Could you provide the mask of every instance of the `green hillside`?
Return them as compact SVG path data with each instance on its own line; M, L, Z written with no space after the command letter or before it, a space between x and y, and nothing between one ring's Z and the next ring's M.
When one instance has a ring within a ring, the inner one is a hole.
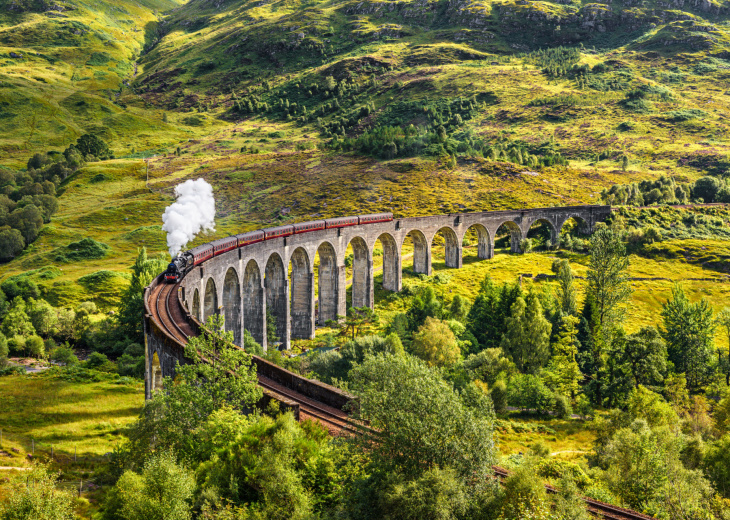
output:
M694 2L670 9L659 2L597 4L576 2L295 2L189 1L56 2L11 0L3 3L0 25L0 164L22 170L33 153L64 149L84 133L96 134L109 144L116 159L87 163L59 186L59 211L22 255L0 268L0 273L15 274L52 265L63 269L54 282L58 288L101 270L124 272L141 244L157 252L165 249L159 216L179 181L201 175L216 187L217 236L270 223L386 209L404 215L599 202L602 188L670 175L681 185L707 174L721 176L728 168L728 102L730 98L730 3ZM85 235L110 246L103 258L59 263L61 250ZM53 301L80 301L92 295L80 287Z

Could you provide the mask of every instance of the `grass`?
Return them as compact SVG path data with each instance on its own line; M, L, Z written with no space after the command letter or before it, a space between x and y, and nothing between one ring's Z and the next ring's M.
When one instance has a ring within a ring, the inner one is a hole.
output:
M28 464L27 454L32 452L31 438L35 440L36 457L47 458L53 445L55 455L68 459L77 453L78 457L93 459L112 451L122 437L123 429L137 418L144 402L144 387L140 380L130 384L118 384L112 381L82 383L66 381L39 375L0 377L0 393L3 397L0 403L0 427L3 432L3 449L12 456L0 460L0 465L24 466ZM19 449L19 453L12 452L11 448Z

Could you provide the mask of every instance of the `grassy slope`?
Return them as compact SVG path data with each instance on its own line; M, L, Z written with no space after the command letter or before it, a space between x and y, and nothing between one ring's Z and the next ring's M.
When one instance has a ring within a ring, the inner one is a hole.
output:
M61 269L41 280L54 304L71 304L91 298L108 305L125 282L123 275L100 297L97 287L77 283L82 276L104 269L124 274L141 244L156 252L165 250L159 215L171 199L171 187L185 178L203 176L215 185L218 211L216 236L273 223L386 209L400 215L598 202L599 189L611 184L672 173L680 178L695 179L705 170L682 161L698 153L722 158L726 153L728 71L722 61L711 74L696 66L726 55L728 3L713 4L712 11L665 12L666 21L657 20L654 3L635 8L616 3L599 8L594 4L483 2L445 3L316 2L280 1L267 4L229 0L219 2L156 0L141 2L73 2L63 4L73 8L58 14L6 11L0 22L0 53L23 53L23 59L0 58L0 94L5 125L0 130L0 163L20 167L33 151L64 147L86 130L108 138L119 159L87 166L66 182L57 216L25 254L0 269L0 276L54 265L59 248L86 235L108 244L113 248L105 259L55 265ZM461 159L455 170L446 170L438 159L415 158L386 161L318 149L296 150L296 144L323 144L316 127L285 122L274 116L231 117L232 90L243 96L266 78L273 89L266 95L301 97L303 89L328 75L378 78L378 84L363 95L377 107L371 123L397 101L462 96L487 92L495 99L465 125L488 142L551 139L572 160L569 168L546 168L536 177L519 174L526 168L508 163ZM653 99L654 111L644 114L627 111L620 103L624 92L597 92L568 79L551 79L516 53L549 44L583 42L582 64L610 63L607 80L627 72L627 86L661 85L671 90L671 100ZM703 108L705 119L670 124L664 113L676 108ZM535 107L534 100L572 95L568 100ZM620 171L618 157L625 152L632 158L627 172ZM608 30L581 27L586 16ZM674 20L681 15L696 20L696 28ZM259 148L260 154L240 154L242 146ZM616 24L619 16L633 18L633 24ZM200 126L185 124L190 116L200 117ZM618 130L627 119L635 123L631 130ZM143 157L150 155L148 185ZM683 270L687 266L678 259L670 269ZM647 309L655 309L657 300L647 296ZM595 162L595 154L607 151L608 158Z

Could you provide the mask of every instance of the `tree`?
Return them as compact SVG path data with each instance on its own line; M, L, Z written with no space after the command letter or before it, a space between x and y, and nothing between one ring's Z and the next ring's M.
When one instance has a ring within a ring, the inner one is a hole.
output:
M184 355L192 362L176 368L175 382L170 378L165 378L162 391L155 392L152 399L147 401L139 420L129 429L129 440L124 451L126 460L133 464L141 465L154 450L172 450L178 457L199 461L200 435L198 429L214 411L226 405L239 409L252 409L262 396L261 390L257 385L256 371L249 354L233 345L233 336L231 332L222 332L223 316L213 315L208 320L203 334L189 339Z
M29 317L26 312L26 304L20 296L16 296L13 300L11 305L2 323L2 332L6 337L19 336L30 336L36 333Z
M452 468L461 479L469 479L474 488L488 484L495 455L493 414L477 414L476 410L465 407L458 395L441 376L422 361L410 356L403 358L382 354L368 358L350 372L351 389L359 396L358 416L370 421L371 433L353 437L351 441L364 447L370 455L373 472L398 472L408 477L417 477L432 468Z
M99 159L103 160L108 158L112 155L106 142L105 142L100 138L94 135L88 134L84 134L78 138L75 146L78 151L85 156L93 156Z
M620 359L633 378L634 387L637 388L641 385L650 385L662 382L666 371L667 350L666 345L657 329L651 326L642 328L638 333L626 336L623 346L619 352Z
M143 321L144 307L143 296L144 288L150 284L155 277L164 270L166 263L162 257L148 258L144 246L138 253L135 263L132 267L132 277L129 285L121 298L117 319L123 334L133 341L141 344L144 342Z
M15 210L8 216L8 224L14 229L18 230L21 234L26 244L32 243L37 237L43 225L43 217L41 212L36 205L30 204Z
M413 336L412 350L414 354L424 360L430 366L448 367L454 365L458 360L460 356L460 349L458 343L454 334L446 323L437 319L431 317L427 317L425 323L419 328L417 333Z
M202 439L206 448L205 461L196 470L202 494L216 494L223 503L228 502L238 506L249 506L255 513L254 518L280 520L318 518L319 509L332 506L349 472L338 466L338 459L342 459L341 448L331 445L325 430L319 425L310 421L299 423L291 413L281 414L274 418L266 416L245 416L229 408L224 408L215 412L202 427Z
M726 498L730 498L730 435L726 435L708 446L705 452L702 465L705 473L712 482L716 490Z
M0 368L4 368L7 364L7 359L9 354L9 350L8 343L6 337L2 334L0 334Z
M437 297L432 286L425 286L418 291L414 297L410 307L406 313L409 329L411 331L416 331L425 321L428 317L437 318L441 318L442 303Z
M591 238L590 247L590 261L588 275L588 290L595 304L596 321L603 338L610 337L614 328L623 320L625 309L624 307L631 294L627 270L629 262L625 247L620 236L609 228L603 227L597 229Z
M467 299L458 294L454 296L454 297L449 308L449 312L452 319L457 320L463 322L465 321L469 310L469 304Z
M551 324L544 316L542 307L538 298L534 293L529 293L526 298L518 297L511 309L511 314L505 321L505 330L500 347L515 364L520 372L527 373L535 373L546 364L549 358L549 344L551 328Z
M721 182L718 178L710 176L705 176L696 181L692 190L692 194L695 199L701 198L704 203L711 203L715 202L715 199L722 186Z
M35 329L36 333L44 337L49 337L53 331L58 319L55 309L46 301L42 299L37 300L29 299L27 309L27 313Z
M576 296L576 292L573 281L573 274L568 260L556 260L553 264L553 270L556 274L556 279L559 285L558 292L558 299L562 313L575 316L577 315Z
M561 328L558 341L553 345L553 355L548 366L544 377L547 385L553 389L558 394L572 398L580 388L580 382L582 375L576 359L578 351L577 340L577 330L578 318L566 314L561 321Z
M713 319L713 313L708 301L704 298L695 303L691 303L686 296L681 286L676 285L673 289L671 299L664 303L662 307L663 326L662 335L667 343L667 347L669 360L673 363L677 372L685 374L690 389L698 389L704 382L708 373L712 356L714 333L716 323Z
M730 387L730 307L726 307L718 314L717 321L718 325L723 328L728 340L728 347L727 356L723 357L722 351L718 350L719 361L720 369L725 373L726 385Z
M0 520L74 520L73 498L71 494L56 488L58 474L50 473L47 466L37 464L29 471L15 477L12 484L12 489L7 495L6 501L0 504Z
M351 339L354 340L356 335L360 334L363 328L369 327L375 325L379 322L379 318L374 310L368 307L354 308L349 308L342 329L343 335L347 335L348 331L351 331Z
M326 76L322 88L328 91L331 91L335 89L337 85L337 83L333 76Z
M192 472L179 465L168 451L153 455L145 463L141 475L129 470L125 472L107 496L102 520L188 520L192 518L190 502L195 488L195 480Z
M511 307L522 292L519 284L503 284L500 289L494 284L488 274L481 283L479 292L467 316L468 329L476 338L481 348L499 348L504 329L505 319L509 316Z
M36 335L26 338L26 349L31 356L37 359L45 358L45 345L42 338Z
M0 229L0 260L5 261L11 260L21 252L25 246L25 241L21 232L16 229L5 228L7 229Z
M629 263L625 247L619 235L605 226L597 228L590 240L590 259L588 275L588 289L586 297L586 304L589 311L590 350L587 354L591 361L582 365L592 371L590 384L596 404L603 404L603 389L606 372L606 354L624 317L626 303L630 297L631 292L627 271Z

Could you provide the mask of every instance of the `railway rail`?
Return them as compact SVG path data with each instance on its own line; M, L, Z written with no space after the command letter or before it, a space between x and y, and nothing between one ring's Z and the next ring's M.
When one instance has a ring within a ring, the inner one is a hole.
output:
M632 510L612 505L586 497L582 497L587 509L593 516L610 520L655 520L655 518ZM500 480L504 480L510 475L509 471L498 466L493 466L494 473ZM545 485L546 489L548 493L558 493L557 489L550 485Z
M267 377L259 374L258 385L275 396L281 396L298 404L300 419L311 419L319 422L332 434L354 433L363 426L356 423L343 411L310 398ZM167 335L183 346L195 332L186 319L178 297L178 284L160 283L152 288L149 301L154 303L150 306L150 312L157 323L161 324ZM634 511L588 498L582 497L589 512L595 517L610 520L654 520L653 517ZM511 474L504 468L493 466L495 475L503 481ZM548 493L558 493L554 487L546 485Z
M295 402L299 405L300 418L310 418L319 422L332 433L337 434L355 429L355 425L345 412L319 402L276 382L269 378L258 374L258 385L274 394L285 397ZM152 290L149 300L154 303L149 307L153 317L162 327L168 336L183 345L196 333L186 320L178 298L178 284L159 283Z

